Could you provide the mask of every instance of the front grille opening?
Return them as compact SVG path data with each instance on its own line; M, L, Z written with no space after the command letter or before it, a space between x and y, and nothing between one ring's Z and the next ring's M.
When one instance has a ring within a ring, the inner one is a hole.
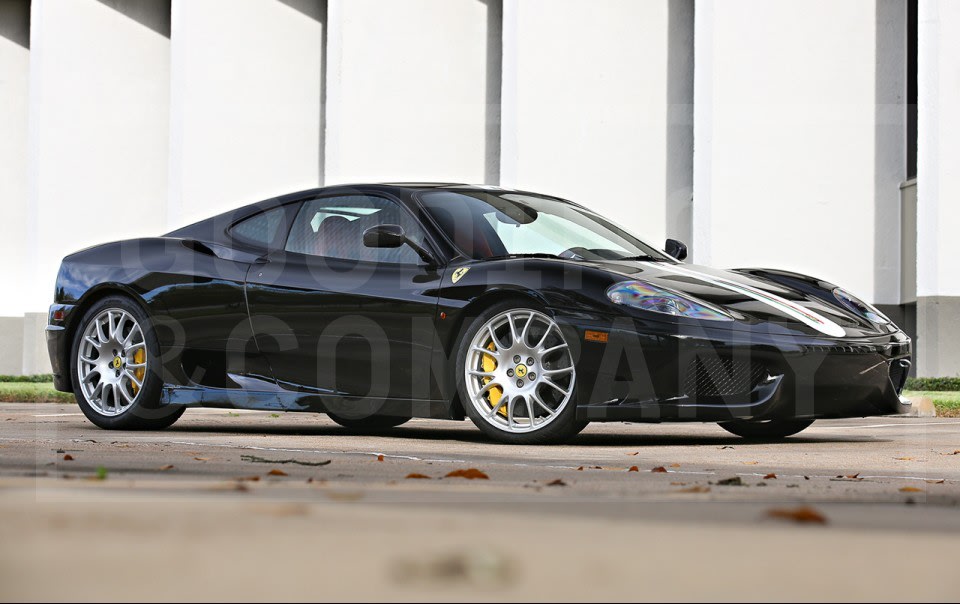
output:
M702 398L735 396L747 394L768 378L768 372L762 364L752 361L713 355L709 356L696 356L688 365L682 379L681 389L683 394L693 399Z
M891 362L889 371L890 379L898 395L901 394L907 378L911 364L909 360L902 359Z

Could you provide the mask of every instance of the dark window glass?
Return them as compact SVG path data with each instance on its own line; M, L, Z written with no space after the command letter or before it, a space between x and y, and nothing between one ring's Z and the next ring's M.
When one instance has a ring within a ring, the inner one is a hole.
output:
M276 239L280 226L283 222L285 210L282 206L252 216L234 225L230 230L231 236L245 242L268 247Z
M353 195L317 199L305 202L294 221L286 245L287 251L332 258L399 264L418 264L422 261L414 250L406 245L396 248L372 248L364 246L362 239L364 231L373 226L384 224L400 225L408 237L423 246L427 245L426 236L422 228L410 214L396 203L388 199L372 196Z

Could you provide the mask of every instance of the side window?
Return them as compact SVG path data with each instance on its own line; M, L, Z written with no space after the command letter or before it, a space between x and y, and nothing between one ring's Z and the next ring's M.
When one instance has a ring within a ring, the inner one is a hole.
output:
M229 232L231 236L243 242L266 247L275 241L286 211L284 207L278 207L254 215L234 225Z
M408 245L397 248L370 248L363 245L363 232L373 226L384 224L396 224L402 226L406 235L421 245L426 246L426 236L422 228L412 216L395 202L387 199L373 196L350 195L317 199L305 202L294 220L286 245L287 251L332 258L399 264L420 264L420 258Z

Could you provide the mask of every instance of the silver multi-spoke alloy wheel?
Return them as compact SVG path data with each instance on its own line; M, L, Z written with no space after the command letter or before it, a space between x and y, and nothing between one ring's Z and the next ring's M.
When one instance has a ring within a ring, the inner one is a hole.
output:
M483 420L501 431L517 434L538 431L553 422L570 403L574 388L576 377L572 354L557 323L544 313L530 309L519 309L502 312L489 319L477 330L467 351L464 372L465 385L470 402Z
M146 342L141 326L131 312L118 308L109 308L97 314L84 328L77 355L76 369L80 392L93 410L104 416L119 416L131 407L142 390L147 368Z

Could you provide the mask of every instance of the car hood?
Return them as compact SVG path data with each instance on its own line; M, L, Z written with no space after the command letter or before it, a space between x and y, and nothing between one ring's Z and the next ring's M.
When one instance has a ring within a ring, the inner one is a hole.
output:
M739 323L753 325L776 323L785 324L804 333L826 337L866 337L889 333L893 329L875 324L839 305L834 298L830 284L821 287L809 286L801 288L776 279L776 273L766 274L762 271L741 272L675 262L619 261L585 261L585 263L609 273L618 280L637 279L716 305L730 312Z

